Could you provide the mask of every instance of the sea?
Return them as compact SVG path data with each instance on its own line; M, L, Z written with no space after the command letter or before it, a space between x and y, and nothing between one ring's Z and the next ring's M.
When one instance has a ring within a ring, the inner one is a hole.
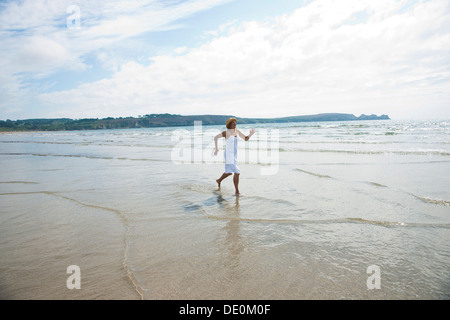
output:
M314 300L330 299L359 300L407 300L450 299L450 120L393 120L330 122L309 122L266 124L237 124L237 128L246 136L253 127L256 131L249 141L238 140L239 194L235 195L233 176L223 180L219 191L216 181L224 171L224 138L218 140L219 153L214 157L214 136L225 130L225 126L204 126L198 121L194 126L111 130L7 133L0 135L0 299L177 300L191 299Z

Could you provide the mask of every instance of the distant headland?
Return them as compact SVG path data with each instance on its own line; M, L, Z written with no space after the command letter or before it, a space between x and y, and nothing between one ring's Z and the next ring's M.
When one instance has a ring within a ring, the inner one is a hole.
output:
M76 130L91 130L114 129L137 128L168 127L190 126L194 125L194 121L202 121L202 125L224 125L228 118L233 117L237 119L239 124L287 123L288 122L310 122L333 121L350 121L373 120L390 120L389 115L365 115L363 114L358 117L352 114L336 113L325 113L313 115L294 116L275 118L243 118L230 115L183 115L166 113L164 114L148 114L143 116L133 117L124 117L114 118L110 117L101 119L96 118L78 119L61 118L51 119L5 120L7 121L0 120L0 132L27 131L53 131Z

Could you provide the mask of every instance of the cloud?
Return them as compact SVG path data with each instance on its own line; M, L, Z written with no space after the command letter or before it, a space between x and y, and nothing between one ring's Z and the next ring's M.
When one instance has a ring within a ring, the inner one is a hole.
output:
M438 97L449 100L448 91L450 83L449 54L450 50L449 7L447 1L434 1L411 4L404 1L323 1L314 2L287 15L281 16L271 22L246 22L222 35L197 48L190 48L185 55L169 55L153 57L153 63L147 66L132 62L123 66L112 78L81 86L73 90L41 95L40 99L50 106L55 101L65 101L79 111L78 116L96 116L141 114L157 112L235 114L242 116L273 116L338 111L361 113L377 110L384 113L403 112L421 107ZM354 16L362 12L365 19L356 22Z
M385 113L396 116L424 112L426 107L433 107L436 113L448 112L450 77L450 13L448 1L442 0L422 2L383 0L378 1L348 0L343 1L317 0L290 13L265 22L253 21L226 24L208 32L209 38L203 45L191 48L180 47L170 54L151 57L151 65L131 61L122 64L111 77L96 82L83 84L74 89L37 95L37 100L51 116L90 117L123 116L163 112L187 114L231 114L254 117L308 114L320 112ZM124 18L120 28L106 28L109 20L102 21L97 28L87 29L82 39L102 39L106 46L110 40L122 37L122 30L126 35L138 32L138 24L145 18L137 13L134 22ZM169 24L185 14L210 6L213 2L202 1L180 6L163 19L148 28ZM97 35L111 32L110 37L102 38Z
M231 0L204 0L173 2L153 0L139 1L62 0L55 1L43 0L25 0L21 1L6 1L0 4L0 39L2 46L0 53L0 65L3 75L0 79L0 111L15 109L12 101L26 100L26 96L33 95L32 88L27 88L27 84L59 72L76 71L85 71L91 67L88 61L90 56L97 56L100 62L111 70L118 70L117 63L122 60L118 49L129 40L149 32L176 28L175 21L224 3ZM71 29L66 23L73 12L69 9L73 6L78 7L80 14L80 28Z

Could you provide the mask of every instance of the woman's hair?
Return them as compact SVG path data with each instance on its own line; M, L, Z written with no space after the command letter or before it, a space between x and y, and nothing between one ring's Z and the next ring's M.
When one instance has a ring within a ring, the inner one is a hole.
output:
M235 118L229 118L226 122L226 127L227 129L231 129L231 128L230 126L233 121L235 121L237 124L237 119Z

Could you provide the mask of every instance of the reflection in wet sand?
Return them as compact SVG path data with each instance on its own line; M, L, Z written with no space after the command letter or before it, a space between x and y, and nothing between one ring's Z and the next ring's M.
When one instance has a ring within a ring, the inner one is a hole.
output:
M222 197L224 195L217 193L217 203L219 204L219 208L227 212L227 217L231 217L222 229L225 231L225 236L222 240L222 242L219 246L224 259L223 264L227 271L226 273L229 281L239 280L241 268L240 259L241 261L241 255L244 250L244 241L241 232L240 209L239 200L239 196L236 196L234 201L228 201Z

